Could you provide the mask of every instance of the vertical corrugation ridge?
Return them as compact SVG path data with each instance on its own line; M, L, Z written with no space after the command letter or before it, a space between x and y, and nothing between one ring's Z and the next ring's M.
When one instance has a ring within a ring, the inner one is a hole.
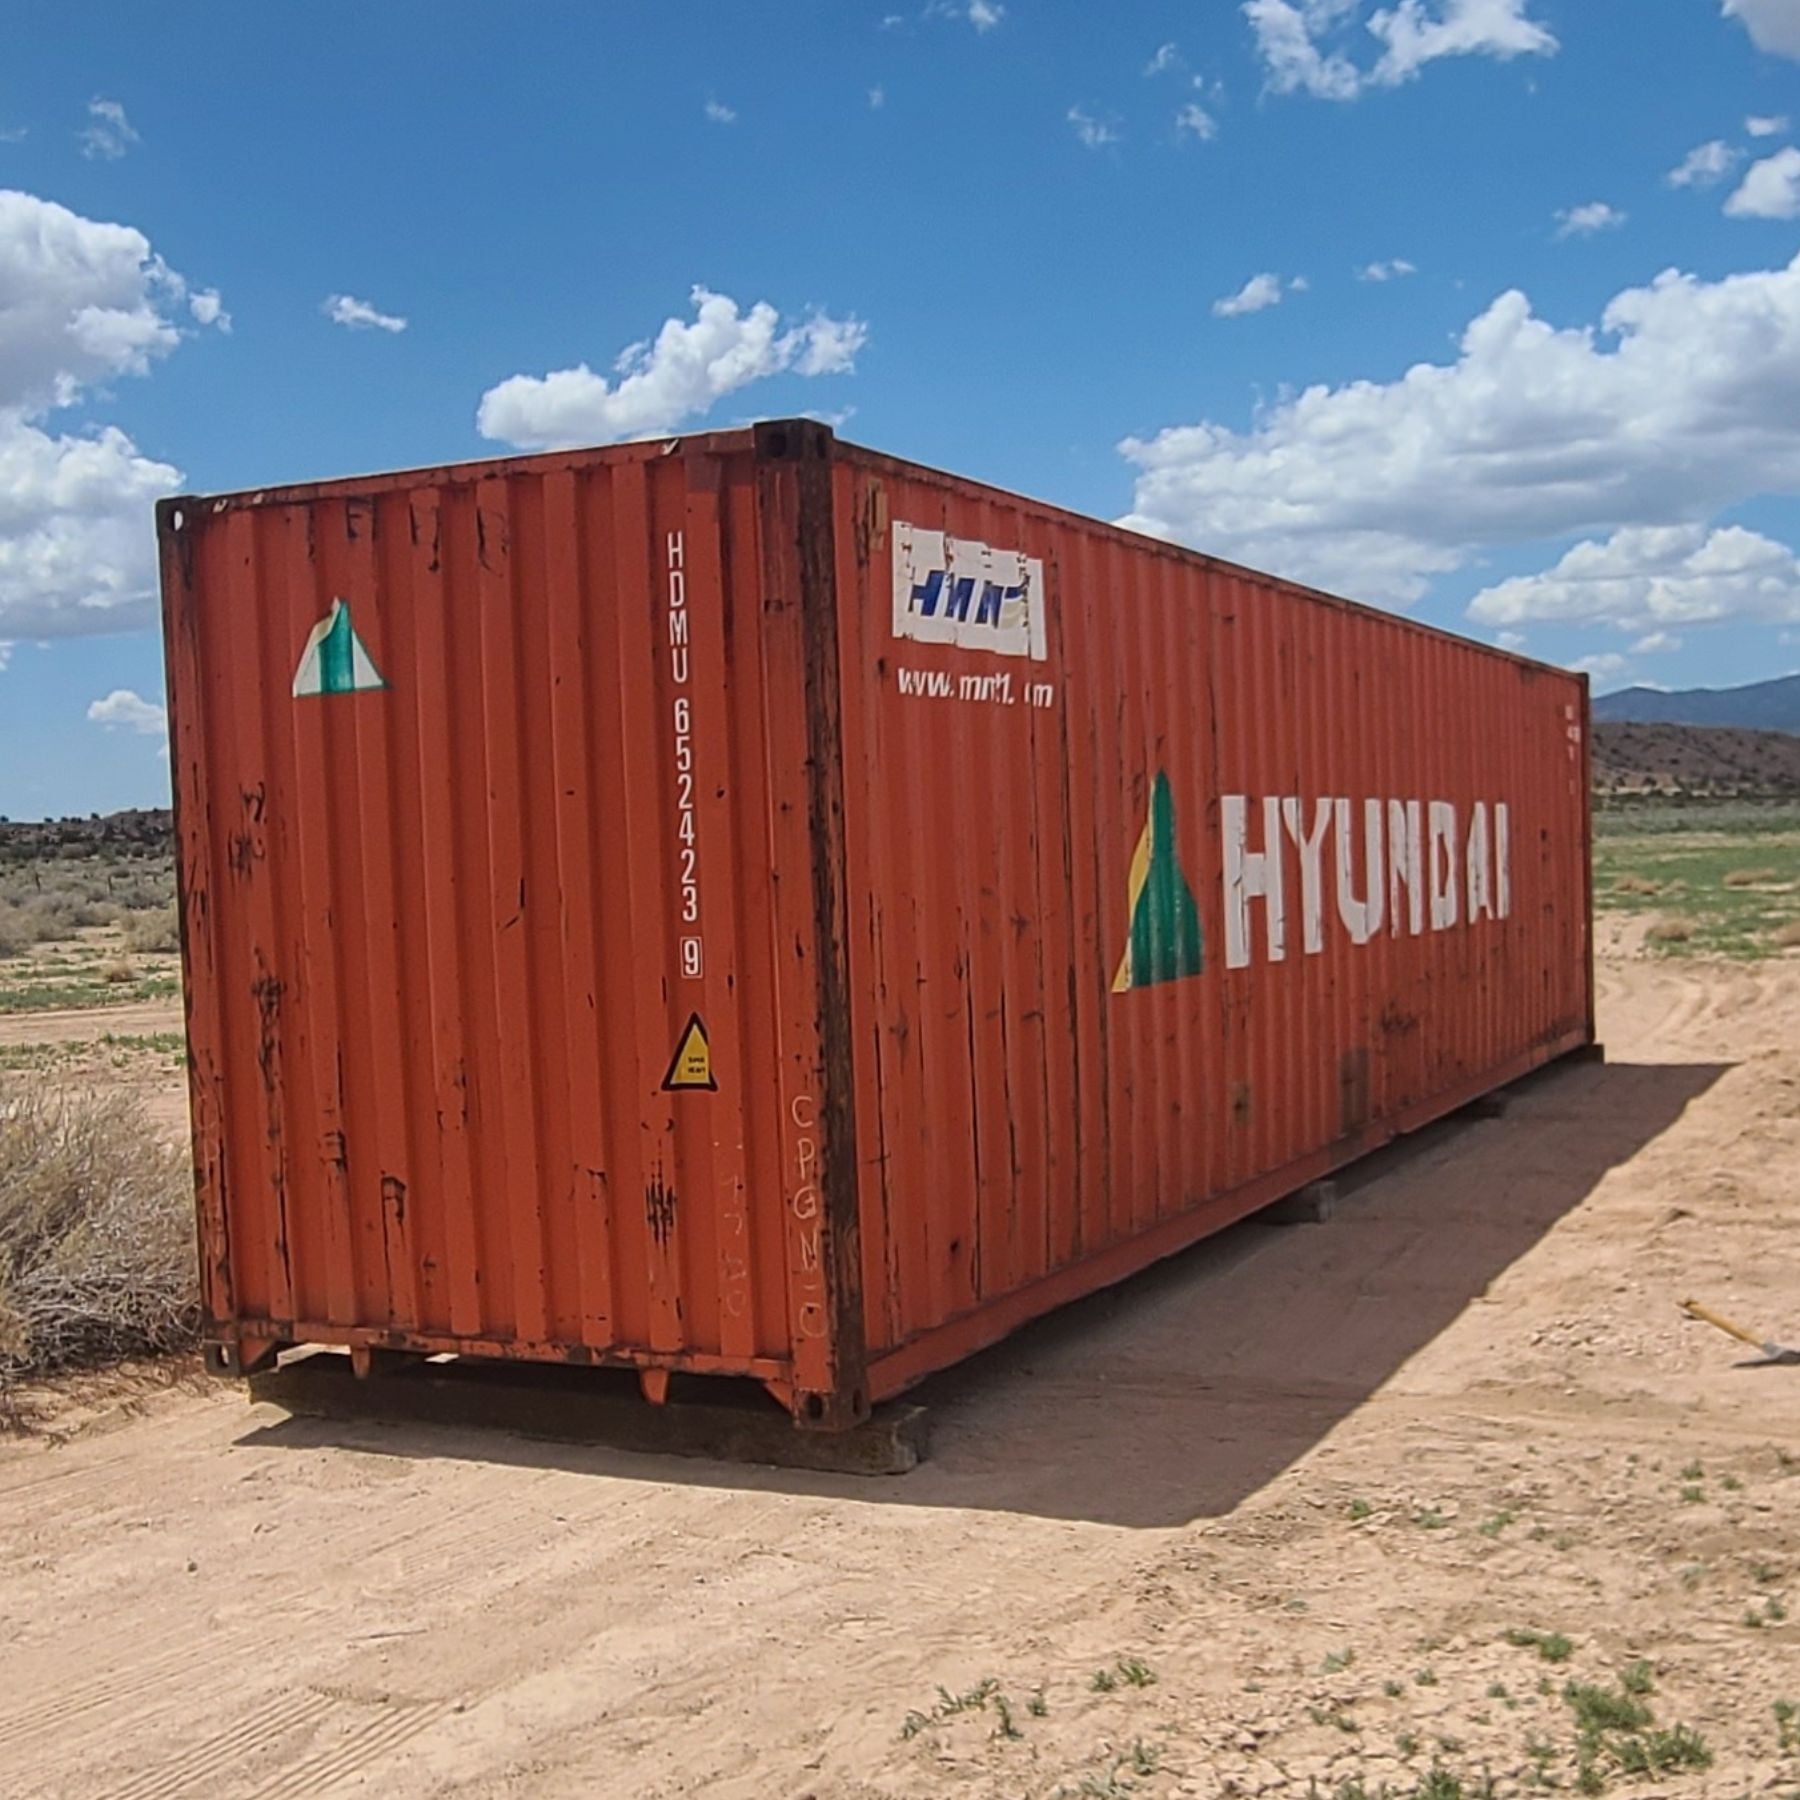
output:
M412 489L408 498L420 703L416 769L426 944L435 1158L442 1210L445 1265L442 1272L452 1330L461 1335L477 1335L485 1326L476 1207L477 1177L471 1143L474 1071L466 999L466 878L462 846L469 841L458 802L460 761L469 734L451 723L462 718L460 671L450 652L450 620L459 615L459 584L453 585L453 520L445 491L429 487Z
M899 968L903 1014L906 1021L907 1080L902 1092L908 1108L900 1121L906 1141L915 1143L921 1186L933 1192L961 1176L950 1160L954 1122L934 1103L936 1078L941 1071L939 1010L942 982L930 964L930 929L943 915L935 898L926 847L930 835L942 828L928 801L926 784L934 770L918 703L901 714L901 726L887 742L888 757L902 768L903 824L894 861L902 876L892 891L902 898L904 924ZM901 1318L907 1335L948 1317L952 1309L949 1281L955 1226L944 1207L915 1204L903 1229L908 1290ZM889 651L896 662L907 653L898 642ZM883 586L892 580L890 560Z
M1160 1045L1170 1007L1171 986L1162 984L1125 997L1125 1004L1141 1016L1140 1026L1127 1039L1130 1068L1129 1157L1122 1235L1134 1235L1154 1222L1165 1148L1160 1115L1162 1060ZM1134 774L1140 771L1146 784L1145 813L1149 807L1149 788L1166 755L1166 741L1152 727L1153 620L1145 591L1145 560L1119 556L1116 544L1095 535L1094 542L1111 587L1119 592L1121 608L1120 661L1116 679L1126 698L1125 768Z
M602 1021L596 947L597 931L610 914L610 899L596 876L595 759L591 745L594 680L589 622L583 604L589 535L579 478L571 469L545 478L541 527L551 733L558 969L562 991L560 1049L566 1143L556 1193L573 1246L574 1336L589 1351L603 1350L610 1341L611 1299L607 1149L602 1121Z
M1009 1052L1005 1036L1007 907L1004 888L1010 841L1016 831L1016 802L1009 792L1008 803L994 810L993 829L968 834L976 878L972 921L969 984L974 1071L972 1088L979 1157L980 1198L978 1216L981 1270L978 1292L983 1298L1010 1291L1013 1285L1013 1230L1012 1131ZM968 720L968 759L960 764L987 784L997 758L992 746L1005 721L983 717L990 702L960 709ZM975 531L984 542L1011 542L1006 516L989 504L978 511Z
M318 1190L323 1226L323 1253L316 1279L296 1292L296 1307L304 1314L347 1325L362 1317L360 1261L348 1184L345 1129L341 1100L341 1011L339 960L334 952L332 809L336 799L328 751L326 696L315 706L293 705L297 801L292 815L297 837L304 948L297 977L306 986L306 1063L312 1103L307 1112L317 1134ZM330 584L319 564L317 522L311 511L297 506L283 510L286 565L303 569L304 616L313 621L323 616L331 602Z
M269 966L262 1011L274 1000L272 1072L268 1049L259 1042L257 1071L264 1082L265 1133L271 1155L269 1175L275 1230L269 1242L271 1306L274 1318L290 1321L295 1317L295 1185L299 1175L286 1108L289 1065L294 1059L295 1009L302 1001L294 980L299 953L291 923L289 888L281 873L289 858L289 828L284 802L293 791L290 730L263 696L285 694L292 681L285 587L275 570L286 568L266 555L266 514L228 514L247 575L247 611L256 645L252 666L258 676L248 697L255 703L259 788L258 808L263 860L258 875L260 890L266 898Z
M885 641L885 601L892 568L892 540L881 514L882 490L839 468L839 512L852 523L839 555L840 655L847 771L846 808L847 873L863 887L868 915L868 959L874 987L865 1004L862 1037L869 1047L873 1079L857 1082L871 1129L858 1143L875 1146L864 1206L864 1267L879 1270L879 1282L865 1284L867 1346L872 1353L894 1346L925 1320L921 1278L929 1266L925 1232L932 1214L895 1183L895 1168L914 1168L929 1157L928 1123L918 1088L921 990L915 960L917 889L903 858L920 828L914 796L919 766L908 742L889 739L882 693L897 680L893 646Z
M521 725L519 790L526 903L521 923L525 1013L527 1113L534 1151L546 1336L558 1342L582 1342L584 1331L580 1261L575 1230L575 1188L570 1112L567 1102L569 971L563 928L562 789L557 779L556 682L569 669L568 641L549 597L551 561L548 544L546 481L509 483L507 497L512 532L509 577L517 634ZM559 541L567 543L568 520L560 520Z
M729 757L731 694L722 646L731 577L722 535L725 469L718 459L693 451L683 458L683 483L676 501L684 537L689 644L689 698L693 755L693 800L706 963L698 983L681 974L678 943L672 947L673 1022L681 1023L692 1009L701 1012L709 1030L730 1041L737 1002L723 984L736 923L735 884L730 877L738 861L731 821L731 791L737 778ZM742 1065L715 1067L721 1095L678 1097L681 1284L685 1346L718 1354L725 1348L727 1270L721 1228L727 1207L725 1183L734 1195L741 1144L726 1127L729 1108L746 1093ZM678 889L671 894L670 917L679 920ZM678 828L672 827L673 849L682 849Z
M745 1127L747 1256L750 1262L754 1346L759 1355L789 1355L785 1268L787 1223L783 1179L783 1120L779 1115L780 1040L774 962L778 952L769 871L774 865L772 819L776 803L765 723L763 539L755 464L745 460L729 486L734 551L732 605L726 609L727 662L733 697L731 719L739 821L736 841L742 865L733 878L741 883L737 953L740 1063L748 1083L752 1070L774 1106L746 1105Z
M337 1154L342 1160L347 1201L357 1258L356 1316L389 1324L390 1258L379 1186L379 1095L376 1083L363 1076L353 1038L367 1029L365 1008L371 981L367 940L364 796L369 780L363 739L371 727L358 694L320 696L315 713L323 743L326 771L323 840L332 933L331 977L335 991L331 1049L338 1122ZM369 506L359 497L342 497L318 516L315 550L328 595L352 598L367 583L360 557L367 538Z
M392 898L399 994L399 1047L394 1074L404 1093L400 1129L404 1190L392 1196L402 1213L406 1251L411 1261L416 1322L424 1328L441 1331L449 1325L449 1307L442 1280L447 1251L442 1192L426 1136L433 1098L431 1047L434 1043L423 857L412 847L424 810L419 785L421 695L417 678L420 603L415 587L413 494L402 491L382 501L378 557L384 641L394 716L388 727L387 764L390 787L386 849L394 884Z
M1109 910L1120 922L1102 955L1117 958L1130 936L1131 920L1127 879L1131 858L1149 808L1151 776L1144 771L1146 748L1129 661L1129 594L1110 587L1108 561L1093 533L1079 532L1083 592L1107 594L1110 615L1089 644L1096 701L1097 809L1109 793L1125 798L1125 819L1106 814L1112 827L1099 851L1099 880L1111 898ZM1134 992L1113 996L1102 1012L1108 1042L1103 1057L1108 1093L1108 1177L1104 1190L1104 1218L1096 1247L1112 1244L1128 1233L1137 1200L1138 1058L1134 1008L1150 996Z
M1058 1047L1073 1043L1073 1020L1062 1017L1067 1004L1066 984L1054 977L1059 961L1066 969L1072 955L1067 940L1074 895L1055 886L1065 864L1056 808L1046 804L1046 792L1056 777L1060 735L1050 725L1068 706L1067 684L1059 683L1054 712L1045 717L1033 694L1026 693L1024 731L1028 763L1029 847L1020 899L1029 894L1032 904L1025 924L1031 977L1026 989L1025 1007L1036 1012L1030 1032L1031 1051L1023 1078L1030 1083L1032 1113L1042 1146L1041 1158L1027 1165L1034 1170L1019 1224L1027 1280L1039 1278L1053 1267L1058 1192L1076 1177L1073 1158L1066 1153L1067 1111L1057 1107L1052 1084L1053 1038ZM1030 661L1024 677L1029 685L1049 675L1054 664ZM1021 518L1020 533L1041 539L1028 547L1042 550L1041 535Z
M602 1104L605 1135L611 1269L616 1293L613 1332L622 1342L650 1343L651 1307L643 1205L642 1098L647 1076L640 1057L634 945L638 928L637 878L632 864L639 833L631 808L634 780L626 705L625 611L631 603L648 604L632 577L644 563L643 468L629 463L596 477L593 493L601 512L594 525L595 582L602 605L594 620L594 764L600 859L608 877L604 888L605 926L597 941L600 1008L609 1025L609 1063ZM633 662L636 681L651 680L649 668Z
M479 796L480 812L461 834L459 863L467 893L458 909L464 986L472 1200L483 1332L493 1337L511 1337L520 1330L513 1302L515 1252L512 1219L504 1198L510 1191L497 985L495 880L498 872L497 827L504 826L495 767L495 739L504 733L508 697L495 692L494 667L504 633L503 600L497 607L486 559L478 488L448 487L446 569L458 572L445 591L447 660L463 696L457 715L466 727L452 734L456 793Z
M253 678L234 687L231 706L218 709L213 720L221 753L241 774L232 793L215 797L213 861L220 877L213 898L224 924L217 975L228 995L247 994L253 1003L239 1012L224 1008L221 1053L225 1070L255 1070L257 1083L225 1081L224 1098L228 1124L227 1183L245 1214L233 1245L233 1284L240 1309L254 1316L275 1300L281 1228L274 1182L279 1165L272 1159L270 1078L279 1076L278 1043L270 1029L271 988L260 976L269 958L262 804L254 758L261 727L252 709L259 698ZM207 523L205 552L227 564L234 590L240 580L251 605L221 606L207 623L227 667L254 669L256 572L254 547L230 514Z
M537 1013L532 977L532 915L548 897L532 893L531 708L525 704L525 667L518 549L525 536L515 516L511 483L501 478L478 487L477 533L493 630L483 662L489 693L493 867L491 885L495 1006L500 1040L500 1103L508 1216L511 1223L511 1315L516 1335L530 1342L548 1337L550 1307L535 1077Z
M1182 729L1170 752L1171 777L1181 797L1177 823L1180 868L1194 901L1201 928L1201 972L1176 984L1175 1109L1172 1121L1177 1163L1172 1189L1159 1197L1159 1217L1177 1212L1205 1191L1204 1167L1210 1126L1209 1091L1204 1080L1203 1059L1208 1030L1207 1002L1220 948L1212 928L1206 872L1211 866L1208 844L1212 791L1205 778L1206 707L1207 683L1202 645L1205 633L1205 599L1198 571L1169 557L1157 558L1158 607L1167 614L1169 634L1163 674L1183 703Z
M224 1180L240 1218L231 1251L231 1284L239 1310L255 1314L271 1297L269 1232L261 1189L266 1151L266 1112L250 1082L231 1079L233 1071L255 1070L262 1079L259 1001L226 1005L220 1009L218 1054L226 1079L221 1083L225 1130ZM218 877L210 902L219 923L216 978L224 995L234 998L255 987L254 958L261 948L257 941L255 852L260 843L252 778L239 780L232 792L213 796L210 859ZM237 715L254 693L254 684L242 684L233 691L235 706L210 709L208 752L227 767L242 770L252 734ZM244 667L247 649L238 641L244 622L244 607L211 607L199 627L226 666ZM238 575L240 533L230 515L203 526L200 514L189 530L206 534L200 554L228 562L232 578ZM251 551L246 585L254 597L254 555Z
M402 976L401 920L394 862L394 714L407 703L390 687L371 703L368 694L348 697L357 725L357 840L363 848L357 884L362 920L363 980L358 990L368 996L372 1080L368 1084L368 1140L358 1140L352 1169L360 1168L365 1204L375 1208L382 1246L387 1323L415 1330L421 1323L417 1256L408 1206L412 1177L403 1011L408 990ZM392 514L385 498L347 515L347 584L356 594L385 595L388 585L382 578L384 528ZM383 606L364 626L379 667L398 670L399 632L389 624L398 606Z
M616 617L619 647L620 813L624 828L617 851L631 895L629 984L633 1002L635 1065L629 1089L637 1099L627 1118L634 1150L614 1216L628 1223L646 1285L648 1343L658 1351L674 1351L681 1342L675 1235L679 1232L679 1194L674 1188L672 1109L660 1086L672 1048L666 1040L667 927L664 918L667 792L666 659L657 656L653 628L659 588L666 581L652 472L643 464L627 464L619 470L615 524Z
M1092 664L1083 607L1076 602L1080 574L1078 542L1072 534L1058 534L1046 567L1051 612L1050 637L1060 652L1052 664L1060 684L1058 712L1062 723L1060 799L1065 841L1063 853L1073 917L1067 985L1073 1019L1071 1078L1081 1077L1076 1145L1078 1171L1060 1259L1075 1260L1091 1241L1107 1177L1107 1078L1101 1049L1104 1013L1112 974L1105 969L1111 912L1098 885L1102 851L1093 814L1094 786L1102 771L1095 739L1095 687L1087 673ZM1097 1102L1089 1119L1087 1096L1091 1094Z
M1147 1194L1140 1225L1152 1223L1178 1209L1186 1189L1188 1063L1190 978L1164 984L1157 992L1156 1042L1152 1055L1152 1108L1148 1127L1158 1150L1155 1187ZM1142 675L1146 691L1174 698L1187 688L1187 671L1181 632L1180 596L1173 591L1170 561L1164 557L1128 558L1108 539L1109 559L1116 563L1135 561L1143 572L1139 603L1143 611ZM1192 886L1190 846L1196 797L1184 779L1192 719L1185 713L1173 727L1164 727L1153 747L1155 765L1167 770L1176 801L1174 854L1184 880Z
M1228 578L1217 569L1208 569L1196 576L1204 601L1201 642L1204 665L1196 703L1202 707L1204 780L1200 791L1207 796L1209 859L1200 879L1217 911L1207 913L1208 900L1202 899L1203 915L1213 921L1217 932L1207 945L1204 1067L1206 1074L1205 1161L1207 1193L1225 1188L1230 1161L1231 995L1234 980L1228 965L1223 870L1224 833L1223 796L1227 792L1221 719L1221 667L1225 654L1225 623L1231 606Z

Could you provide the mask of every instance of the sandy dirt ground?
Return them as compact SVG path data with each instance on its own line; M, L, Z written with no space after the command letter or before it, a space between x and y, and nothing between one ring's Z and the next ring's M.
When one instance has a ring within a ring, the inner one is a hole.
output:
M1435 1793L1582 1791L1570 1680L1612 1687L1632 1664L1655 1724L1590 1745L1588 1791L1724 1797L1800 1790L1800 1749L1773 1709L1800 1694L1800 1369L1746 1367L1739 1346L1676 1312L1689 1291L1777 1336L1800 1338L1794 1243L1800 1163L1800 962L1716 968L1613 954L1602 965L1607 1065L1561 1067L1520 1087L1501 1118L1451 1121L1386 1154L1322 1226L1247 1225L1037 1328L925 1391L938 1419L934 1460L890 1480L808 1476L542 1445L467 1429L299 1421L194 1377L78 1386L53 1437L0 1444L0 1791L9 1796L644 1796L802 1797L1331 1795L1349 1777L1411 1795L1435 1765L1466 1784ZM1678 1724L1700 1735L1710 1766L1631 1776L1632 1741L1664 1753Z
M189 1127L188 1108L179 1043L184 1027L182 1003L177 999L71 1009L0 1013L0 1065L16 1076L41 1075L76 1087L123 1088L138 1096L155 1127L172 1139L185 1139Z

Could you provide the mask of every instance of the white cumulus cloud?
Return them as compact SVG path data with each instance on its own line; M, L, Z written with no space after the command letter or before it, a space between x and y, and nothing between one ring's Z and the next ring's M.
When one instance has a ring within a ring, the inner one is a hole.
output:
M717 124L729 125L736 122L738 117L736 110L713 99L708 99L704 107L704 115L708 121Z
M156 256L144 235L131 227L92 221L54 203L20 191L0 189L0 407L34 411L70 403L85 385L120 374L144 375L153 361L168 354L179 343L180 331L166 309L184 297L187 285Z
M1635 641L1630 647L1631 655L1646 655L1672 653L1681 650L1684 641L1681 637L1661 630L1647 634Z
M1240 290L1214 301L1211 310L1215 316L1228 318L1252 314L1280 304L1284 294L1282 279L1272 272L1261 272L1249 278Z
M350 329L378 329L391 334L403 333L409 325L406 317L383 313L370 303L346 294L332 294L322 303L322 310L332 322Z
M1098 149L1119 141L1119 134L1114 127L1088 113L1080 105L1069 107L1066 118L1082 145L1090 149Z
M0 414L0 631L11 637L49 637L133 629L151 623L155 615L153 503L180 487L179 469L143 456L125 433L110 425L90 434L55 435L14 415Z
M1723 16L1740 20L1747 29L1754 44L1764 51L1800 60L1800 7L1792 0L1723 0Z
M1575 672L1588 674L1596 680L1603 681L1616 678L1624 674L1629 668L1629 658L1618 652L1602 652L1579 656L1565 665Z
M1789 219L1800 216L1800 148L1789 146L1750 166L1741 185L1727 198L1724 209L1731 217Z
M1251 27L1269 88L1281 93L1304 92L1325 99L1351 100L1373 87L1394 87L1414 78L1429 64L1449 56L1483 55L1505 60L1521 55L1552 55L1560 46L1548 28L1529 16L1530 0L1397 0L1392 6L1377 6L1364 17L1362 0L1245 0L1242 10ZM1372 62L1358 62L1351 52L1371 37L1380 50ZM1350 30L1359 21L1362 35Z
M105 727L126 729L147 735L164 735L167 730L167 714L164 705L151 702L129 689L116 689L104 697L93 701L86 710L88 719Z
M218 289L204 289L190 293L188 302L191 314L197 323L203 326L215 327L228 335L232 328L231 315L223 306Z
M1624 630L1736 620L1800 621L1800 567L1791 548L1738 525L1711 529L1697 525L1622 528L1604 540L1578 543L1545 572L1506 580L1477 594L1468 607L1469 616L1480 623L1515 625L1532 620L1562 623L1607 623Z
M1711 186L1725 177L1741 158L1742 152L1721 139L1715 139L1694 148L1668 175L1669 184L1676 186Z
M89 103L90 124L80 135L84 155L92 159L116 160L126 155L130 148L141 141L139 134L130 123L123 106L118 101L97 97Z
M143 234L128 226L91 220L35 195L0 189L0 639L39 638L136 628L153 620L155 588L153 501L181 485L180 470L141 454L127 435L112 425L59 433L45 423L51 414L76 404L97 382L145 374L180 342L179 315L193 306L186 282L157 256Z
M1371 283L1383 283L1417 273L1416 266L1407 260L1397 258L1392 260L1371 262L1356 271L1356 280Z
M1564 210L1556 215L1558 221L1557 238L1593 235L1604 230L1615 229L1623 225L1627 215L1606 202L1595 201Z
M1176 129L1178 137L1192 136L1201 141L1210 141L1217 135L1217 121L1199 104L1191 102L1181 107L1176 116Z
M1146 77L1154 76L1178 67L1181 55L1175 42L1166 42L1160 46L1145 65L1143 73Z
M1464 566L1484 549L1641 525L1697 524L1757 494L1800 494L1800 257L1787 267L1704 280L1672 270L1612 298L1596 326L1557 327L1536 316L1522 291L1504 292L1466 327L1454 361L1416 364L1397 379L1313 386L1262 409L1243 432L1211 421L1175 426L1120 446L1138 471L1130 526L1282 574L1391 604L1417 600L1432 576Z
M1751 115L1744 119L1744 129L1749 136L1759 139L1786 134L1789 128L1789 118L1785 115Z
M997 0L928 0L921 16L926 19L941 18L967 21L980 33L985 33L997 27L1005 17L1006 7ZM882 29L892 29L905 23L904 15L888 14L881 21Z
M856 319L814 315L783 331L776 307L760 301L743 313L734 300L696 285L690 294L696 317L690 322L668 318L653 341L633 344L616 359L612 383L585 364L541 376L515 375L485 392L476 419L483 437L535 448L659 435L753 382L785 372L814 376L851 372L867 337L867 327Z

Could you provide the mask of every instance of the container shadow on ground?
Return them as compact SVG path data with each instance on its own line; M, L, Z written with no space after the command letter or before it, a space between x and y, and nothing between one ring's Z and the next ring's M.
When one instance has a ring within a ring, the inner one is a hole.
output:
M1585 1064L1556 1066L1514 1086L1500 1118L1453 1117L1383 1150L1347 1172L1336 1216L1323 1225L1273 1226L1250 1219L1106 1292L1068 1307L915 1391L934 1417L931 1458L906 1476L874 1478L747 1466L526 1439L492 1426L295 1417L251 1430L240 1442L305 1449L329 1444L417 1459L449 1457L635 1479L1034 1515L1139 1528L1170 1527L1229 1512L1319 1443L1589 1196L1604 1176L1666 1131L1730 1064ZM1496 1309L1492 1333L1505 1340L1508 1320Z

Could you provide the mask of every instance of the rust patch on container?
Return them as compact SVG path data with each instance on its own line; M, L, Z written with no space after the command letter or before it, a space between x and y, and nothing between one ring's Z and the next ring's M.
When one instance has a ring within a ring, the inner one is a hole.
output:
M1356 1046L1346 1051L1340 1061L1339 1080L1340 1102L1340 1134L1347 1137L1359 1132L1369 1121L1371 1108L1370 1091L1370 1058L1367 1046Z
M407 1194L407 1183L397 1175L383 1174L380 1185L381 1199L384 1211L396 1226L403 1225L405 1221Z
M659 1248L667 1250L674 1233L677 1215L677 1198L674 1190L665 1184L659 1171L645 1187L645 1218L652 1238Z

